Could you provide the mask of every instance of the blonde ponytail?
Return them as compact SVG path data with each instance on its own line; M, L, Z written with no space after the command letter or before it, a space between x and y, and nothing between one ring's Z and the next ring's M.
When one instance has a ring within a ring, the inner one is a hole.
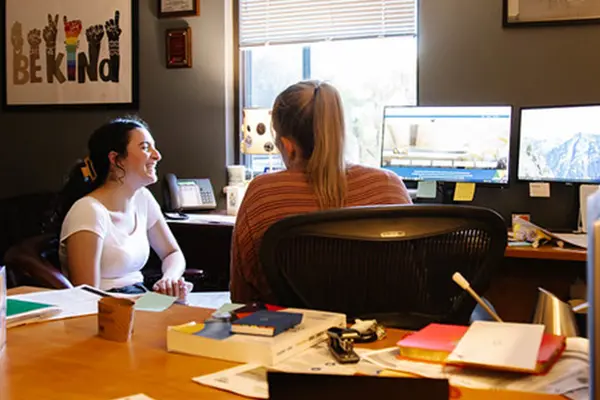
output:
M344 155L345 133L343 110L340 97L336 89L327 83L322 83L314 88L313 103L313 118L314 148L311 156L308 161L306 171L322 209L337 208L343 207L347 191Z
M338 92L332 85L310 81L304 81L291 86L278 95L273 107L272 114L273 126L278 136L290 138L301 148L303 157L306 163L305 172L318 200L321 209L339 208L344 206L347 190L344 156L345 132L343 110L340 96Z

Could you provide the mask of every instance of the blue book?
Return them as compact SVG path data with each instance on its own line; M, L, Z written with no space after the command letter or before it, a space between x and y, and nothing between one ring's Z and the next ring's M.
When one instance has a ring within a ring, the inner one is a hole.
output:
M298 313L293 313L281 311L274 311L262 310L253 313L243 318L237 320L231 323L231 332L234 333L265 336L275 336L301 323L304 314Z

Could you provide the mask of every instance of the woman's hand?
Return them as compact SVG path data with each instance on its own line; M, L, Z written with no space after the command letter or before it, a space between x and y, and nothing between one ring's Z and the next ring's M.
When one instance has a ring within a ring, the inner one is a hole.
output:
M164 294L169 296L180 297L180 293L184 292L184 282L185 282L183 278L179 278L163 277L153 285L153 290L159 293Z
M164 277L155 283L153 287L153 291L163 294L171 296L176 297L180 300L186 302L187 294L193 289L193 284L185 281L183 277L177 279L169 277Z

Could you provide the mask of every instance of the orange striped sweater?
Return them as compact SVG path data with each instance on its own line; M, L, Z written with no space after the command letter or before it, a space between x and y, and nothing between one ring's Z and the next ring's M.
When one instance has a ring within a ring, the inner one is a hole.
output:
M246 303L254 301L260 301L277 304L260 266L259 253L262 237L269 226L282 218L297 214L313 212L320 209L315 195L304 173L299 171L282 171L256 177L249 185L237 215L232 241L230 280L231 300L237 303ZM410 204L411 200L405 185L399 177L389 171L357 165L352 165L347 169L347 196L345 203L347 207L386 204Z

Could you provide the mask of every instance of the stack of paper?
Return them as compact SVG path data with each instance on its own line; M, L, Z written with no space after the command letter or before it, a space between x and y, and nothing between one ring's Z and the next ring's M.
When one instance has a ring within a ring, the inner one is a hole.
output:
M48 304L9 298L6 300L6 320L8 328L34 322L52 317L54 315L60 313L61 309L58 307Z
M103 296L96 290L94 294L84 288L88 285L83 285L70 289L51 290L10 296L9 299L21 300L46 304L54 306L60 309L61 311L42 320L45 321L97 314L98 310L97 302Z

